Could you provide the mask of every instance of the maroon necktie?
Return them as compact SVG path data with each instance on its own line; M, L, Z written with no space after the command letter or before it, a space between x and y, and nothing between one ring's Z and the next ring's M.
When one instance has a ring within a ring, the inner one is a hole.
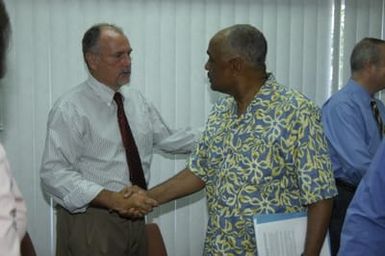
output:
M126 157L129 169L130 180L132 184L137 185L144 189L148 189L145 180L140 158L136 144L134 139L128 122L124 110L122 96L119 92L116 92L113 98L117 105L117 115L119 126L120 131L123 143L126 153Z

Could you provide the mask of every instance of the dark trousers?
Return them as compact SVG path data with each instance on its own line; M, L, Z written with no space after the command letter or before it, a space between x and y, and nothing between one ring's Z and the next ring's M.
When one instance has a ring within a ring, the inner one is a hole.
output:
M353 197L355 192L355 188L350 185L342 184L338 180L336 182L338 193L337 197L334 200L331 220L330 222L329 229L330 241L332 256L336 256L338 252L340 244L340 238L343 225L346 212L349 205Z
M111 213L105 209L93 208L88 208L85 213L72 214L59 206L57 213L57 239L56 256L132 256L147 256L147 238L145 234L144 219L137 220L133 220L122 218L115 213Z

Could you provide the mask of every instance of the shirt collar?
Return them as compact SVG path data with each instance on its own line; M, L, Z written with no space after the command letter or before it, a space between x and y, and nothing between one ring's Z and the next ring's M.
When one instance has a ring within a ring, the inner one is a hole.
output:
M262 99L264 100L269 99L271 98L271 94L274 87L277 83L277 82L274 75L271 73L267 73L267 75L266 79L264 83L256 94L253 99L250 103L249 107L252 108L258 101L258 99Z
M359 83L352 79L350 79L347 84L351 89L354 92L358 92L356 93L360 94L361 99L366 101L369 102L373 99L374 99L374 95L372 95L361 85Z
M95 79L90 73L88 78L87 83L92 90L101 98L101 100L110 106L113 102L113 97L116 92L106 85L100 82L96 79ZM124 94L122 93L121 92L123 99L124 101Z
M272 73L267 73L267 77L265 82L261 87L259 91L255 96L256 99L259 95L269 94L270 96L270 89L273 85L277 83L275 77Z
M252 111L253 113L254 111L255 105L259 104L258 103L259 98L263 99L270 98L271 96L271 91L273 86L278 83L277 82L273 73L267 72L266 76L266 80L254 97L247 108L246 113L245 111L244 115L250 115ZM237 116L237 104L235 98L229 96L230 102L229 109L236 118Z

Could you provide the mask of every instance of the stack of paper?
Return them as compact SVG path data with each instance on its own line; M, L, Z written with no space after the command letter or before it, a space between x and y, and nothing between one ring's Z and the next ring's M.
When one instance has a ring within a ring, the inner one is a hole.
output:
M257 245L258 256L300 256L304 249L307 221L307 216L305 212L300 212L298 213L290 213L270 214L258 215L254 216L254 226ZM321 251L320 256L330 256L329 236L327 235Z

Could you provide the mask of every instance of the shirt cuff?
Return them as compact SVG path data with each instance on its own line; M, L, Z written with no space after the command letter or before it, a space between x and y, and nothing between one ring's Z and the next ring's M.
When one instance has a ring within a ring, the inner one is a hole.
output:
M64 197L63 202L65 208L72 213L80 213L85 212L89 205L92 200L104 189L101 185L97 184L93 183L95 184L88 184L87 189L79 187L74 190L66 196Z

